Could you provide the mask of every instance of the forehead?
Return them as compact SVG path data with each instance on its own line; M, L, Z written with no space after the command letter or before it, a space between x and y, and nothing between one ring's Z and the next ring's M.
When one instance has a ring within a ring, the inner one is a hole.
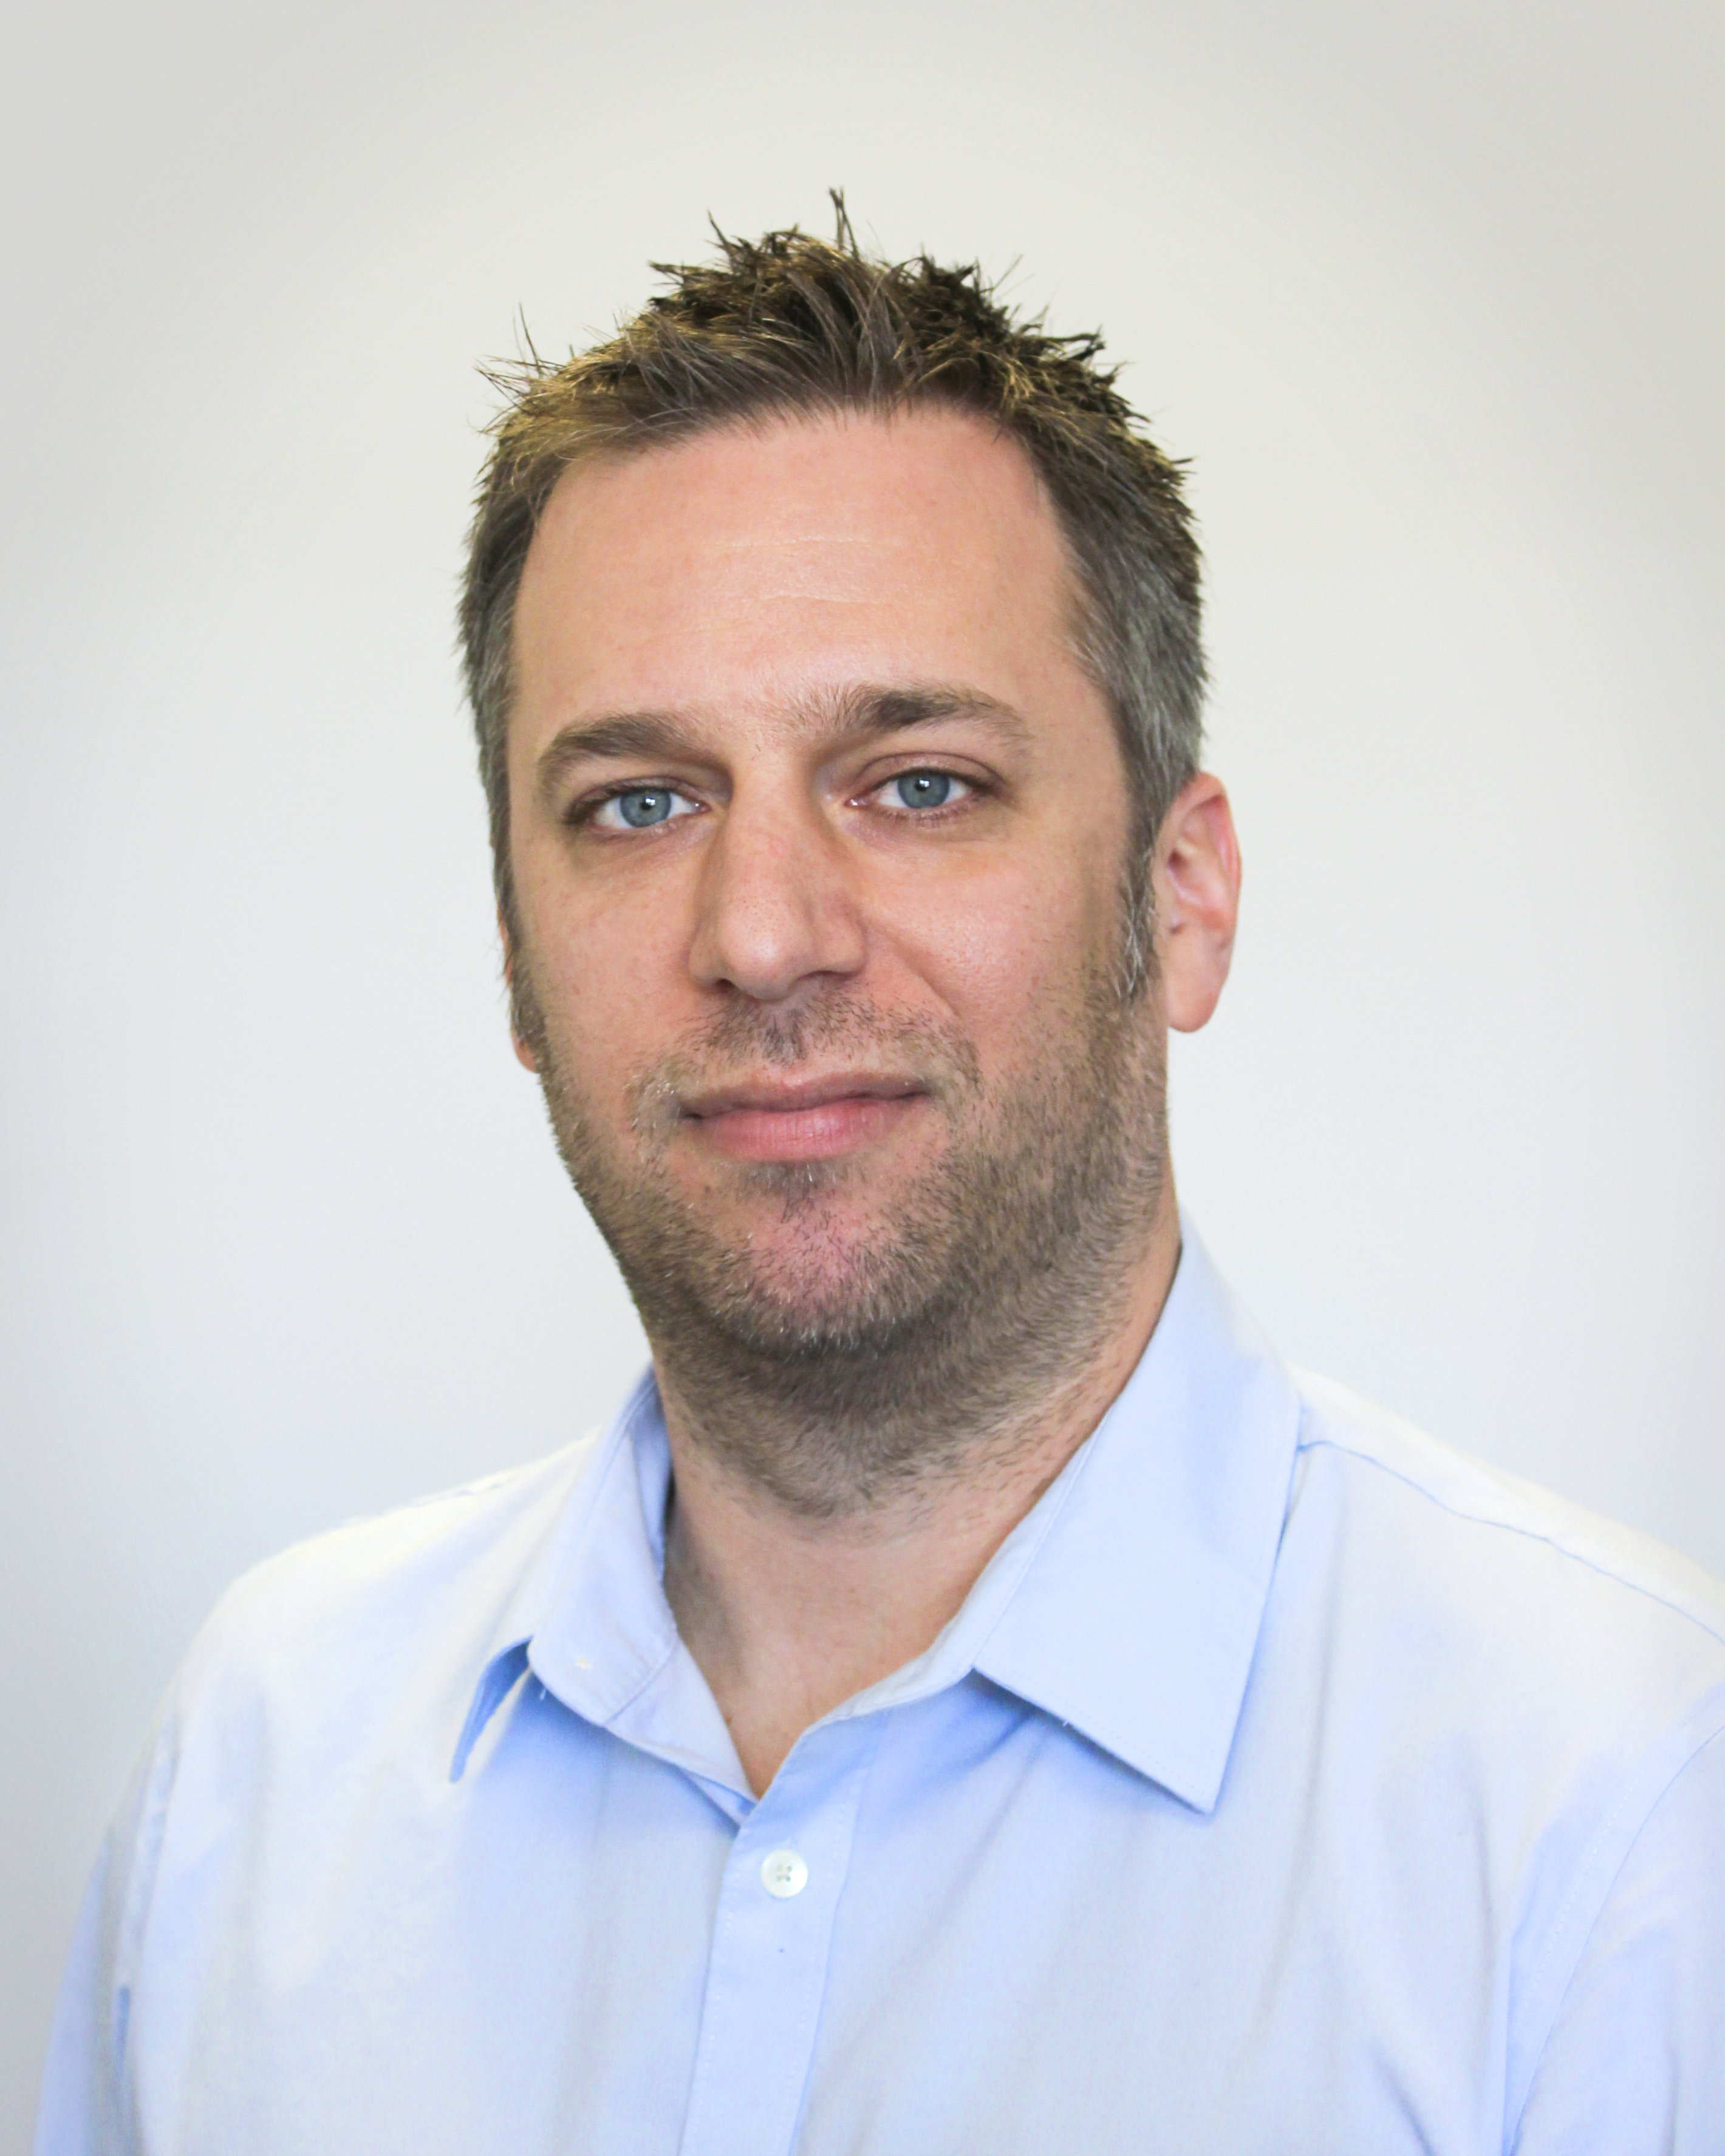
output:
M585 461L564 475L548 504L528 557L516 616L516 709L527 732L601 708L721 707L730 714L781 712L850 680L962 681L1021 709L1032 708L1076 670L1067 636L1071 579L1065 542L1029 457L1017 444L971 415L928 408L887 418L853 414L728 426L670 447Z

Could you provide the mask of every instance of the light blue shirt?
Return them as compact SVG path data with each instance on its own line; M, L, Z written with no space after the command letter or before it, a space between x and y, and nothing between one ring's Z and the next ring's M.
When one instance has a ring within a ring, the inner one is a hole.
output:
M1132 1382L923 1656L808 1730L758 1801L663 1598L660 1568L670 1457L655 1389L645 1382L606 1432L536 1466L322 1537L259 1568L224 1598L178 1677L90 1887L53 2036L38 2150L162 2156L1076 2156L1590 2151L1725 2151L1725 1591L1673 1557L1453 1453L1327 1384L1291 1376L1231 1301L1189 1233L1171 1299Z

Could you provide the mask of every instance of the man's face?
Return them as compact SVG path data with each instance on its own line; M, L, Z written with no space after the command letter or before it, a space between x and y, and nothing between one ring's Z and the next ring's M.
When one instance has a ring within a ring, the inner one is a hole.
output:
M968 1266L970 1296L990 1293L990 1246L1045 1274L1076 1204L1107 1211L1106 1185L1137 1187L1127 1152L1159 1153L1160 1022L1154 994L1125 1003L1116 987L1131 799L1108 707L1069 649L1070 569L1060 531L1024 453L971 418L927 409L908 416L777 422L574 469L555 492L532 546L518 602L509 769L524 1059L541 1071L565 1157L654 1326L696 1311L761 1350L875 1340L938 1307Z

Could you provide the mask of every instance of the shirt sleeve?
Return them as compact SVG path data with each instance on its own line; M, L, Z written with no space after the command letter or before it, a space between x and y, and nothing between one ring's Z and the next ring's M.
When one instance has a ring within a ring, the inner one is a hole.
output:
M127 2026L138 1944L153 1885L172 1779L173 1744L171 1728L164 1720L147 1745L89 1881L58 1999L44 2070L33 2144L34 2156L127 2156L133 2146L126 2071Z
M1519 2156L1714 2156L1725 2148L1725 1732L1697 1751L1651 1812L1615 1880L1579 1961L1532 2079L1512 2148Z

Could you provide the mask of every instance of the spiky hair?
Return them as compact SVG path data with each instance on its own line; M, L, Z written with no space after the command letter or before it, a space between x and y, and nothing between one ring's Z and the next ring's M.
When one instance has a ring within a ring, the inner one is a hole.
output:
M892 263L863 250L836 194L837 233L830 243L791 228L746 241L717 232L715 259L693 265L653 264L665 285L608 340L553 364L536 355L490 376L504 396L477 495L460 612L461 639L490 818L497 896L506 923L515 927L506 755L515 605L531 539L557 481L586 454L643 450L751 418L944 406L979 416L1024 447L1058 516L1074 562L1072 635L1077 656L1110 701L1133 790L1141 850L1147 850L1170 801L1198 767L1204 693L1199 554L1178 467L1150 441L1103 357L1100 334L1050 335L1041 317L1019 319L977 265L943 266L924 254Z

